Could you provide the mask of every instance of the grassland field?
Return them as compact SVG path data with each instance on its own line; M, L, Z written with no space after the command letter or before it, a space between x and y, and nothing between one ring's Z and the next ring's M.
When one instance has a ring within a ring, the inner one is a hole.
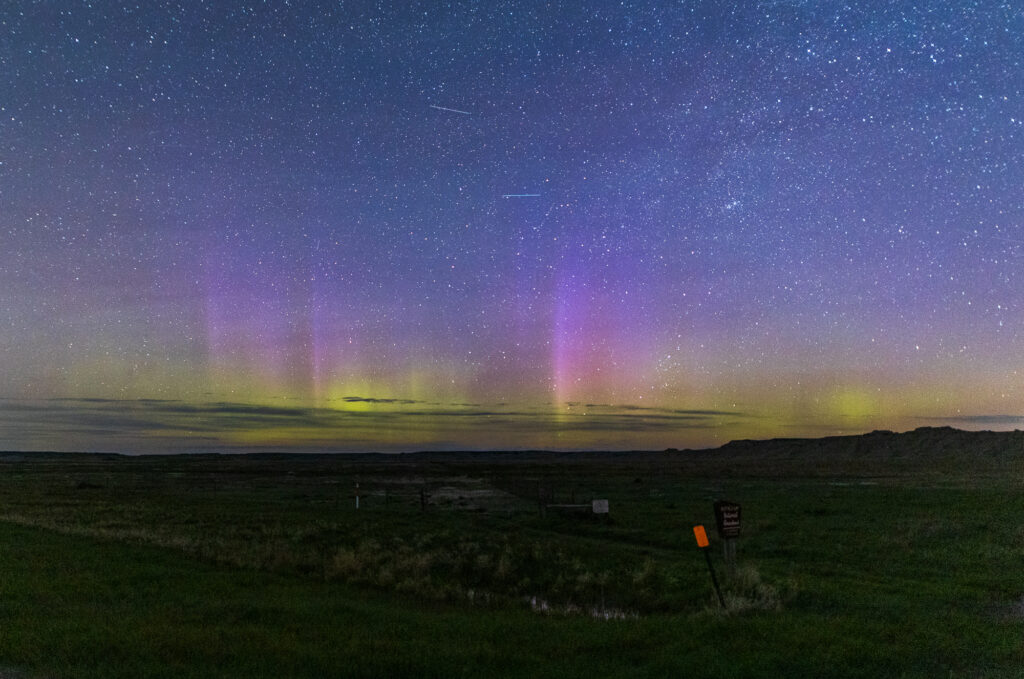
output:
M230 455L135 457L92 454L0 453L0 677L1022 677L1024 665L1024 432L973 433L924 428L915 432L805 441L738 442L717 450L620 453L443 453L400 455ZM711 508L716 498L740 502L743 520L736 567L724 564ZM728 609L720 609L691 529L695 523L707 524ZM608 518L546 505L585 504L598 497L610 501Z

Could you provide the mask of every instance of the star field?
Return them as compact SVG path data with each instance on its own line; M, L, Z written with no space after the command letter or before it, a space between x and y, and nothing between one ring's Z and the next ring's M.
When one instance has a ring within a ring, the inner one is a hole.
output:
M947 423L968 428L1011 428L1024 420L1024 9L1004 2L600 2L568 7L539 2L17 2L0 11L0 233L0 448L151 451L204 449L641 448L704 446L742 437L801 436Z

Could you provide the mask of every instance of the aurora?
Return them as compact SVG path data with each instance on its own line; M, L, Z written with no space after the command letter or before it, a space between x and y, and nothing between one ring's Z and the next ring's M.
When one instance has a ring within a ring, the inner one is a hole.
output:
M494 5L466 2L426 8L403 4L300 2L249 7L151 2L138 6L16 3L5 17L0 62L0 448L13 450L189 451L193 450L650 449L713 446L738 438L822 435L945 424L966 428L1015 428L1022 412L1024 109L1024 14L1001 2L829 3L640 3L563 7L534 2Z

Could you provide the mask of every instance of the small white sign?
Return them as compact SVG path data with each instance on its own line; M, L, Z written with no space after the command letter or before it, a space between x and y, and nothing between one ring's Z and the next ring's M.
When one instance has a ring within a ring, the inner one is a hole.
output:
M594 514L609 514L609 503L607 499L598 499L592 501L592 510Z

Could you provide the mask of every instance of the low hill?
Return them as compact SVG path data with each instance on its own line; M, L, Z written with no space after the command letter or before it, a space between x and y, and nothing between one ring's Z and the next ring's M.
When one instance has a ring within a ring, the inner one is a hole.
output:
M784 438L765 440L737 440L710 451L692 451L701 462L722 472L761 475L816 475L855 474L883 475L910 472L1002 474L1024 471L1024 432L1017 430L1004 432L959 430L949 427L923 427L908 432L874 431L863 435L835 436L813 439Z

